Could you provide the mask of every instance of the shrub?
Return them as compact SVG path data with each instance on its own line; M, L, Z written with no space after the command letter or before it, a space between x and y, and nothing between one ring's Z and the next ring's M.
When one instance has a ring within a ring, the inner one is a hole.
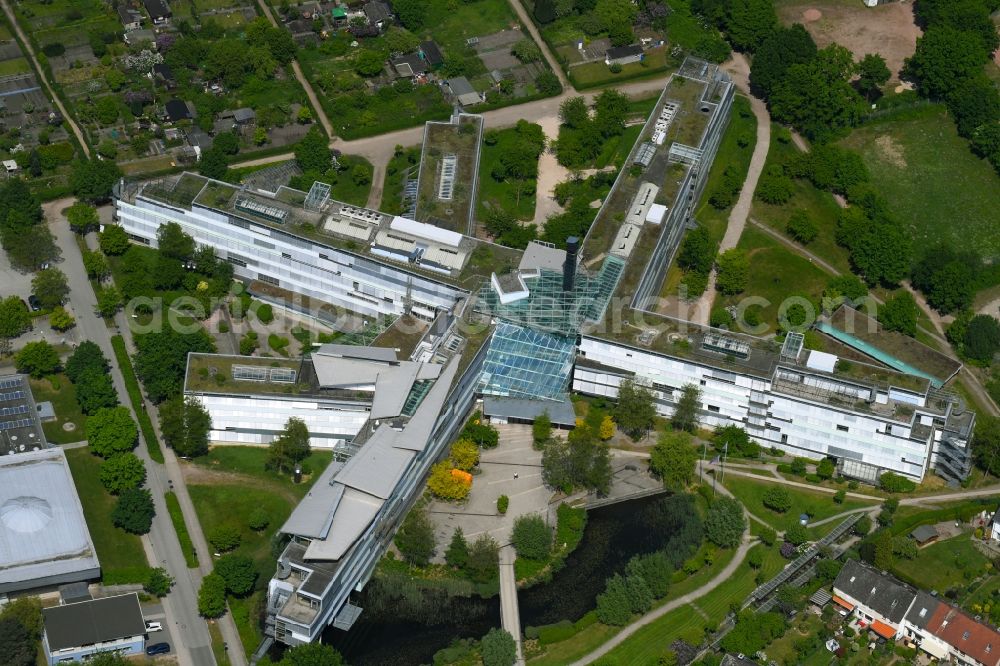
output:
M270 522L270 519L266 511L261 508L257 508L251 513L248 520L248 526L254 531L261 531L267 528Z
M153 518L155 514L155 510L150 492L146 489L134 488L122 492L115 507L112 512L111 517L114 525L134 534L145 534L149 532Z
M259 321L264 324L270 324L274 318L272 306L270 304L262 303L256 308L256 315Z
M509 506L509 497L506 495L500 495L497 500L497 509L498 513L502 514L506 514Z
M791 507L792 502L789 492L784 488L780 486L771 486L764 494L762 500L764 506L774 511L781 513L788 511Z
M539 514L519 516L515 521L512 534L512 542L519 556L536 560L543 560L550 554L552 546L552 531Z
M879 486L884 490L891 493L911 492L916 489L916 484L912 481L901 475L891 472L885 472L879 478Z
M802 544L810 540L810 536L806 527L797 523L789 528L785 533L785 540L797 546Z
M235 549L240 545L241 539L239 532L231 527L221 526L211 532L208 536L208 541L217 552L224 553Z

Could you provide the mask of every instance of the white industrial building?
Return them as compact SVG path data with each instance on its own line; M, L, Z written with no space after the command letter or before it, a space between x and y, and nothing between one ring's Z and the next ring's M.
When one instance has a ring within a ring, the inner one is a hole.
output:
M975 416L950 395L932 389L927 380L854 361L839 366L835 355L802 349L802 335L790 334L780 351L765 340L694 327L689 334L670 333L672 340L657 351L590 336L583 336L574 373L573 389L582 393L616 398L621 381L630 377L654 391L658 412L669 417L685 385L700 388L700 424L711 427L738 425L763 445L813 459L836 458L843 474L873 482L883 471L892 471L919 481L930 468L954 483L967 476L971 463L970 438Z
M282 187L275 193L265 194L187 173L178 178L139 185L120 183L116 189L114 219L134 241L156 247L158 228L174 221L201 246L212 246L220 257L234 264L235 275L251 283L251 291L261 298L272 300L272 292L285 293L290 300L296 294L367 316L412 314L431 321L440 310L451 310L466 292L447 282L458 280L476 241L433 226L329 200L327 196L308 194Z

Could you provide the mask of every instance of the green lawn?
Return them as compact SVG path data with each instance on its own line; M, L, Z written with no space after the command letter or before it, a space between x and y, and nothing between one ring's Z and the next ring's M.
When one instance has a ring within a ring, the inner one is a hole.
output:
M873 505L872 502L848 498L841 504L835 504L832 494L815 492L785 485L781 486L788 491L792 501L791 508L784 513L778 513L763 506L763 495L776 484L743 477L730 476L724 484L747 508L752 513L768 523L778 531L784 531L798 523L800 514L805 513L811 515L811 523L847 511ZM828 531L836 525L836 520L818 528L824 532Z
M812 304L812 317L817 316L821 295L831 277L808 260L757 228L749 226L744 230L737 247L746 251L750 261L749 278L746 288L742 293L732 296L716 295L713 308L738 304L743 300L751 297L764 300L753 306L753 310L759 314L760 323L766 327L766 334L777 331L779 311L786 299L793 297L804 298ZM789 305L797 302L805 306L802 301L790 301Z
M372 186L371 177L373 169L371 163L363 157L351 155L344 155L338 159L344 169L337 174L336 180L331 187L331 198L343 202L362 207L366 206L370 190ZM367 172L369 178L355 180L355 170L361 173Z
M701 643L706 627L714 630L729 612L731 604L742 601L756 586L756 572L744 561L728 581L693 602L677 608L640 629L608 654L600 663L607 666L624 666L634 664L655 664L673 640L683 639L696 645ZM765 550L763 572L769 577L777 573L786 562L773 547Z
M491 175L494 167L499 165L502 156L509 151L518 142L518 134L516 128L489 131L490 136L496 136L496 141L493 145L483 142L479 166L479 183L477 209L477 218L483 220L491 209L500 207L519 220L533 220L535 205L535 189L536 179L520 181L513 179L498 181Z
M843 272L850 272L850 265L847 251L836 243L835 238L837 220L841 209L831 193L818 189L806 179L793 179L793 195L790 201L783 205L773 205L765 203L755 198L751 211L751 217L787 236L786 228L789 218L798 210L804 211L817 228L817 237L804 247ZM788 130L772 123L771 132L772 139L769 148L765 170L772 165L784 164L801 153L791 141Z
M99 479L100 459L92 455L87 448L78 448L65 451L90 534L95 546L105 582L123 583L128 582L142 582L145 577L144 573L147 569L147 560L139 537L128 533L111 524L110 515L116 503L116 499L106 492Z
M271 552L271 538L286 520L297 503L308 491L311 479L295 485L290 476L264 470L265 447L214 447L208 455L197 459L194 464L209 472L209 476L196 477L188 481L188 488L206 538L218 527L229 527L239 532L242 542L235 552L248 556L254 561L258 571L258 581L254 592L246 598L230 598L230 607L245 649L249 652L255 650L261 639L256 612L265 593L267 582L274 571L274 558ZM313 476L322 471L332 458L331 452L315 452L303 462L303 471ZM248 517L257 510L265 512L269 519L269 526L261 532L254 532L247 524Z
M952 119L943 106L933 105L901 118L872 122L856 130L840 143L861 153L874 179L897 216L911 227L915 249L943 240L958 248L974 250L993 258L1000 256L1000 206L1000 180L988 162L973 155L966 140L958 136Z
M420 146L416 146L404 150L391 158L386 169L380 206L379 210L389 213L396 214L404 212L402 204L403 182L409 173L412 180L416 178L420 160L421 151Z
M185 523L179 501L173 491L169 491L165 493L165 499L169 514L180 544L181 549L188 567L193 568L198 566L197 556L189 533Z
M31 379L30 383L33 396L36 403L47 401L51 402L56 415L56 419L42 423L44 433L47 441L57 444L72 443L85 440L85 428L86 416L82 413L76 398L75 387L63 373L39 380ZM68 423L72 423L74 427L72 431L66 431L63 426Z
M986 566L990 561L972 545L969 533L965 533L957 537L932 544L919 550L916 558L912 560L895 558L894 570L906 580L919 581L923 588L943 593L953 587L963 587L976 576L988 572Z
M603 59L579 65L569 68L568 75L574 86L579 90L605 85L614 85L619 82L641 78L657 76L663 76L666 71L672 68L672 61L667 52L666 47L660 47L646 51L644 61L623 65L621 71L617 73L613 72L605 63Z

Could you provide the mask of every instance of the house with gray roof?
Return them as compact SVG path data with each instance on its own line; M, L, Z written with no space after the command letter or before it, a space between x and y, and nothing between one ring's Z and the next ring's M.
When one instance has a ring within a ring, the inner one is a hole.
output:
M902 621L915 597L915 592L900 582L870 566L855 560L849 560L840 571L833 585L834 602L857 616L863 621L871 625L871 630L889 640L894 639Z
M44 625L42 644L49 665L84 661L102 652L115 652L123 656L142 655L145 648L145 623L137 593L76 602L42 610Z
M463 76L447 79L445 84L455 101L462 106L467 106L477 104L484 101L482 95L475 90L467 78Z

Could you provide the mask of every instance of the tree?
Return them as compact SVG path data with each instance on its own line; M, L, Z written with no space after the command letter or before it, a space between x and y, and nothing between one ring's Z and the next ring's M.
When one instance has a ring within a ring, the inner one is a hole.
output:
M839 504L843 504L846 499L846 491L842 489L836 492L833 497L834 503Z
M705 532L708 539L717 545L724 548L733 548L739 544L746 528L746 520L744 516L742 505L736 500L726 497L719 497L710 506L705 522Z
M318 126L313 126L305 136L296 145L294 150L297 163L304 172L325 172L331 167L331 154L327 140Z
M236 155L239 151L239 139L233 131L219 133L215 136L213 142L213 148L217 148L227 155Z
M884 472L879 478L879 487L887 492L892 493L911 492L916 489L916 484L909 479L901 475L891 472Z
M903 291L898 294L886 300L884 304L878 311L878 320L886 330L900 332L911 337L916 336L917 322L919 314L919 309L912 295L907 291Z
M615 410L615 419L621 429L627 433L634 439L638 439L646 434L652 427L655 421L656 411L652 392L645 387L637 384L631 379L626 379L621 382L618 393L618 400Z
M767 546L771 546L775 543L777 536L775 529L765 526L759 528L758 537L763 544Z
M905 61L905 72L919 81L918 91L921 95L935 99L944 99L964 81L978 75L989 56L978 35L945 25L929 27L917 41L916 49L913 55Z
M511 53L519 60L523 63L529 63L541 60L541 51L537 45L530 39L522 39L514 44L511 48Z
M978 129L997 126L997 121L1000 117L1000 92L987 76L981 74L961 82L948 96L948 107L954 116L959 134L966 138L974 138Z
M413 507L407 515L395 536L394 543L406 561L415 566L426 566L435 552L435 542L433 526L423 506L418 505Z
M117 495L127 490L138 488L146 481L146 470L144 462L132 452L115 454L101 463L99 475L101 483L110 494Z
M198 611L205 618L218 618L226 613L226 583L223 577L217 573L211 573L204 577L198 593Z
M866 54L857 65L857 72L859 77L857 84L859 91L865 96L866 100L871 101L873 95L889 80L891 73L882 56L878 54Z
M799 523L795 523L785 531L785 535L784 536L786 541L796 546L803 544L810 540L810 536L807 528Z
M30 634L28 629L15 619L2 618L0 622L0 663L11 666L32 666L36 663L37 643L36 639Z
M701 391L695 384L688 384L682 387L681 396L677 403L671 418L671 425L674 429L689 432L693 432L697 429L698 423L698 413L701 407Z
M861 536L865 536L870 532L872 525L871 519L866 513L856 522L853 529L855 533Z
M790 509L792 503L790 493L784 488L777 485L771 485L765 492L762 498L763 505L768 508L779 513L784 513Z
M115 225L106 225L104 229L99 236L99 243L101 251L110 256L116 256L122 254L131 246L126 232L122 227Z
M783 79L789 67L807 62L816 57L817 47L811 36L801 24L795 24L788 28L779 27L764 39L753 58L750 76L751 90L763 99L768 99L776 83Z
M86 435L91 452L103 458L109 458L117 454L129 452L134 448L137 442L138 432L136 424L127 408L119 406L111 408L101 408L86 420Z
M181 392L188 354L192 352L207 353L215 351L214 343L209 335L203 330L188 334L177 333L172 327L165 327L160 331L134 336L138 352L135 357L135 369L139 377L143 382L147 395L152 402L158 403Z
M541 445L548 441L552 436L552 423L548 411L544 410L535 420L532 424L532 428L533 440L536 445Z
M752 53L760 47L766 38L770 36L778 25L777 17L772 3L767 0L731 0L728 4L728 11L724 19L727 37L736 50Z
M164 568L158 567L150 570L146 580L143 584L144 591L156 597L161 598L167 595L172 587L175 581Z
M833 459L829 458L825 458L817 464L816 471L817 475L822 479L829 479L833 476L835 469L835 464Z
M238 597L247 596L253 589L258 575L253 561L245 555L227 554L217 560L214 567L214 572L223 578L228 592Z
M499 545L489 534L484 533L469 547L469 556L467 568L470 577L474 582L484 583L490 581L498 574L498 559Z
M537 0L534 4L534 18L541 24L545 24L550 23L555 20L557 16L556 9L556 4L555 0Z
M677 491L681 490L688 486L694 479L695 466L698 456L696 448L692 445L691 436L685 432L665 432L660 435L657 443L650 453L650 468L653 474L662 480L665 488Z
M49 268L37 272L32 281L32 292L38 299L43 308L50 309L62 304L69 292L69 288L65 274L57 268Z
M164 256L181 261L187 261L193 256L195 249L195 243L192 237L183 231L182 227L177 222L170 222L159 227L157 231L157 242L160 253Z
M15 354L15 365L18 372L29 374L32 378L39 379L57 371L61 362L58 354L51 344L44 340L27 342L22 349Z
M183 457L194 457L205 455L208 451L209 433L212 427L211 416L200 400L191 396L185 398L179 396L160 404L159 413L161 430L165 443Z
M462 569L467 565L469 556L469 550L468 545L461 527L457 527L454 532L451 540L445 554L445 560L448 565L454 568Z
M150 492L142 488L133 488L122 492L111 514L112 524L134 534L145 534L150 531L152 520L155 514L155 509Z
M370 50L361 50L354 59L354 68L357 73L364 77L372 77L377 76L382 73L385 63L383 56L378 52Z
M110 267L104 254L98 251L84 250L82 254L83 263L88 276L98 280L102 280L110 274Z
M584 98L579 96L569 98L561 104L559 113L562 124L572 129L582 129L590 123L589 111Z
M0 239L11 263L15 268L26 271L31 271L39 269L59 256L59 250L56 245L54 237L47 226L39 224L31 226L19 231L9 230L4 230Z
M0 338L13 338L17 337L29 329L31 325L30 315L27 307L23 300L16 296L9 296L0 300Z
M973 317L969 322L963 338L963 351L968 358L987 365L1000 349L1000 321L989 315L981 314Z
M744 428L733 425L715 429L712 440L714 446L719 452L728 451L728 455L751 458L758 457L761 447L751 439Z
M92 415L104 408L115 408L118 404L118 396L110 376L106 371L96 368L88 368L82 372L75 384L77 402L84 414Z
M82 202L78 202L66 209L65 214L72 230L77 233L83 234L97 227L99 223L99 219L96 208L88 204Z
M535 87L542 95L551 96L559 94L562 90L561 84L557 76L547 69L536 76L534 80Z
M330 646L319 643L307 643L290 648L286 651L279 666L343 666L344 662L340 653Z
M655 598L662 598L667 594L674 571L673 565L670 557L664 549L651 553L633 556L626 565L626 576L631 577L635 576L643 579L651 594Z
M750 567L758 571L763 565L764 553L764 549L755 547L751 549L747 554L747 562Z
M267 512L261 507L257 507L250 515L248 519L248 525L250 529L256 532L260 532L267 528L270 523L270 518Z
M609 414L605 414L601 421L599 428L599 436L601 440L606 441L612 438L615 432L616 426L615 422Z
M20 597L7 601L0 611L0 620L12 620L20 623L34 640L38 640L41 636L44 628L44 622L40 599L36 597Z
M221 149L214 146L202 152L198 165L198 170L200 174L208 178L219 180L224 180L228 173L228 169L229 159L226 153Z
M815 240L818 234L818 230L816 226L813 222L803 210L796 210L790 217L786 225L786 230L793 239L803 244L807 244Z
M443 461L432 466L428 479L427 486L431 493L438 498L453 501L460 501L467 497L471 488L471 483L463 476L464 472L453 473L456 469L450 461Z
M115 162L110 160L85 160L76 163L70 177L70 185L74 193L79 199L91 203L103 203L111 198L113 186L121 178L122 174Z
M241 544L241 537L238 530L228 525L223 525L216 528L211 532L207 536L208 541L217 552L224 553L235 549Z
M455 468L465 471L470 471L479 463L479 450L475 443L467 439L458 439L452 446L450 452L450 459Z
M883 529L876 533L874 537L874 556L872 564L880 570L887 571L892 569L894 560L893 555L893 545L892 534L888 529Z
M745 251L737 248L733 248L720 254L717 260L718 273L716 283L716 287L719 292L728 295L738 294L745 290L749 280L749 259Z
M124 299L122 293L115 285L109 285L98 289L96 294L97 304L97 311L103 317L111 318L124 305Z
M504 629L493 627L481 640L481 653L484 666L512 666L516 660L517 656L515 639Z
M552 531L541 516L536 514L518 516L514 523L511 540L519 556L529 559L538 560L544 560L550 554L552 547Z

